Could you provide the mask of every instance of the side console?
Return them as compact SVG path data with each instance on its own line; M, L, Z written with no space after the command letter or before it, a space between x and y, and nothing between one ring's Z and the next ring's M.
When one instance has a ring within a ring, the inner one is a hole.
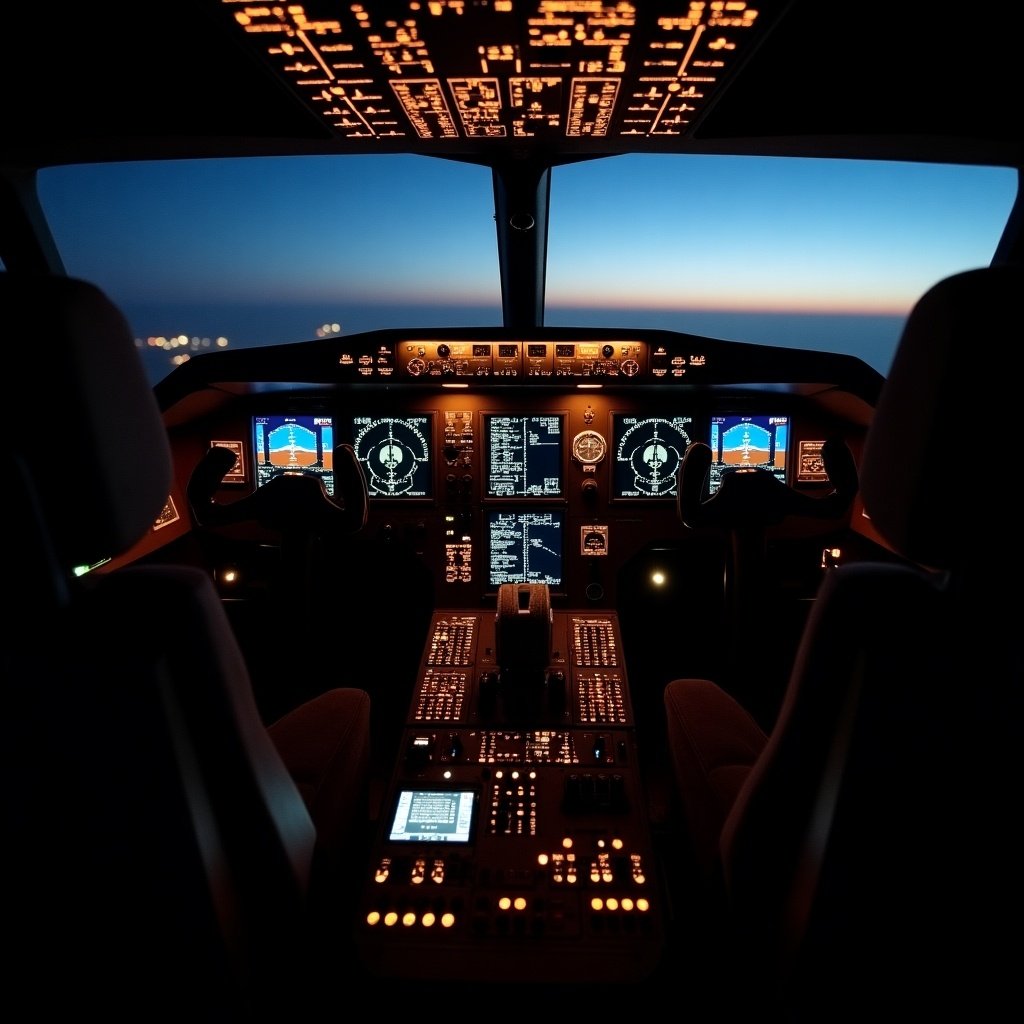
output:
M507 584L500 589L497 613L445 611L434 614L369 870L357 938L367 969L394 976L437 979L472 976L482 981L625 981L642 979L656 967L663 943L663 910L640 778L632 712L617 617L609 612L551 611L543 586Z

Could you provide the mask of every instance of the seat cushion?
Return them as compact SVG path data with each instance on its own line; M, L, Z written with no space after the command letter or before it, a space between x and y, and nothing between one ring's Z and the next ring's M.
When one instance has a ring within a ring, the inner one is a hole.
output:
M676 781L697 864L707 873L715 871L719 856L719 839L723 824L750 770L767 743L767 736L750 713L721 688L709 680L689 678L670 682L664 692L669 743Z

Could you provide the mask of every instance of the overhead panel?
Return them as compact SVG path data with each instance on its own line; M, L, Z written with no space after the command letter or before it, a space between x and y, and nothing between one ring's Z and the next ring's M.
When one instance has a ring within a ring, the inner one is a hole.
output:
M284 5L255 4L248 0L221 0L222 9L242 40L260 54L340 140L450 145L511 139L605 150L617 140L677 140L689 132L732 70L750 53L784 5L777 2L603 3L586 0L543 0L525 3L502 0L349 4L320 0Z

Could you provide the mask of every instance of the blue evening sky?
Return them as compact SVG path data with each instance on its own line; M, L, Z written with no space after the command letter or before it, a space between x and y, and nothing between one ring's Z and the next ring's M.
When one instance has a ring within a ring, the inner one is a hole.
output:
M885 373L900 322L924 289L950 273L990 262L1017 189L1012 169L714 156L623 156L563 166L552 172L546 323L670 328L753 341L853 351ZM50 169L40 173L40 194L68 272L97 282L124 308L137 335L226 335L234 346L310 339L318 324L337 321L343 334L380 327L494 325L502 317L490 170L472 164L417 156L348 156L97 165ZM859 318L859 330L842 339L819 319Z

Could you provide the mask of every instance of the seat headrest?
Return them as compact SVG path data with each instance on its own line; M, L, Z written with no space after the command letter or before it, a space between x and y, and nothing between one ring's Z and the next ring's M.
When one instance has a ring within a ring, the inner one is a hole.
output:
M65 571L124 553L151 528L169 496L172 477L171 453L161 414L125 317L107 296L92 284L69 277L0 273L0 335L8 383L21 392L22 427L17 444L58 559Z
M1021 331L1021 307L1024 300L1024 266L1004 265L961 272L937 283L920 298L909 315L867 437L860 470L863 502L873 525L898 553L923 566L950 571L984 556L995 528L1019 503L1011 479L1014 456L1011 450L1018 420L1019 383L1014 348Z

